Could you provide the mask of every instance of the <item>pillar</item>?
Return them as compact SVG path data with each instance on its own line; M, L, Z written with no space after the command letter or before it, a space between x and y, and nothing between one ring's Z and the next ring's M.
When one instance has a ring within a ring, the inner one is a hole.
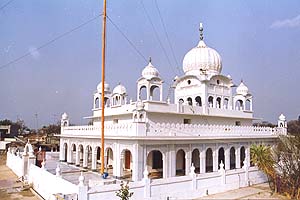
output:
M191 151L190 150L186 152L185 157L185 175L189 175L190 171L191 163Z
M92 169L91 167L92 171L97 171L97 147L96 149L92 149ZM102 166L102 163L101 164Z
M236 148L238 149L235 149L235 155L236 157L235 156L236 167L237 169L241 168L240 161L240 148Z
M78 147L76 149L75 161L75 165L78 166L80 166L80 152L78 151L80 151Z
M170 149L170 154L169 152L170 158L170 166L169 164L170 177L175 177L176 175L176 157L175 146L172 144L169 149Z
M205 173L206 165L205 155L206 157L205 153L207 153L203 150L202 149L199 153L200 163L200 174L203 173Z
M250 146L246 147L245 148L245 159L248 167L249 165L250 167Z
M218 171L218 152L217 154L218 149L214 149L213 152L213 171L215 171L213 172Z
M167 172L168 166L168 161L166 153L162 152L160 152L164 155L162 155L163 159L163 178L167 178L168 176Z
M88 150L86 147L83 153L83 167L86 168L87 168L88 164Z
M224 160L225 164L225 170L229 170L230 168L230 149L228 146L225 150L224 154L225 158L225 162Z
M67 163L71 164L72 162L72 146L70 145L68 145L67 156Z

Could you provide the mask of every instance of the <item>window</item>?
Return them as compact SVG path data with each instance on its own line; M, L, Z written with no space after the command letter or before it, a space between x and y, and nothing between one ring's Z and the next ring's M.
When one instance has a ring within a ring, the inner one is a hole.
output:
M241 126L241 122L240 121L236 121L235 124L237 126Z
M217 80L217 84L219 85L220 84L220 80Z
M118 119L113 119L113 124L118 124Z
M191 80L189 80L187 82L189 86L191 84Z
M191 119L185 119L183 120L184 124L191 124Z

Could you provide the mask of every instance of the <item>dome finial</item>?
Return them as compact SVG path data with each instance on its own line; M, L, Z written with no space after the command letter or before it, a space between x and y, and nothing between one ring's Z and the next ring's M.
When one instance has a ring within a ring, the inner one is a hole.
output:
M149 63L153 62L152 61L151 55L149 58Z
M200 40L203 40L203 25L204 24L200 23L199 32L200 30Z

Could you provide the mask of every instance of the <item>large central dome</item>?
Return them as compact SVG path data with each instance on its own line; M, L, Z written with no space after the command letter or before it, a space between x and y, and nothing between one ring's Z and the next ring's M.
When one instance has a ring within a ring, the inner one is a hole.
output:
M200 41L197 46L190 50L185 56L183 60L183 70L185 74L190 75L199 75L201 71L208 74L220 74L222 69L222 65L221 58L217 51L211 48L206 46L205 42L203 40L202 27L200 27L201 34Z

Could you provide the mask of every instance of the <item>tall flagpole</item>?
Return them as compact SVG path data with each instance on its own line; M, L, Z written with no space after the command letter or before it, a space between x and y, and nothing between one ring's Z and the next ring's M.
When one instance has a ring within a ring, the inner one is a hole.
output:
M105 57L106 39L106 16L107 18L106 9L106 0L104 0L103 3L103 15L102 34L102 95L101 99L102 105L101 126L101 169L100 173L103 174L104 172L104 117L105 99L104 89L105 81Z

